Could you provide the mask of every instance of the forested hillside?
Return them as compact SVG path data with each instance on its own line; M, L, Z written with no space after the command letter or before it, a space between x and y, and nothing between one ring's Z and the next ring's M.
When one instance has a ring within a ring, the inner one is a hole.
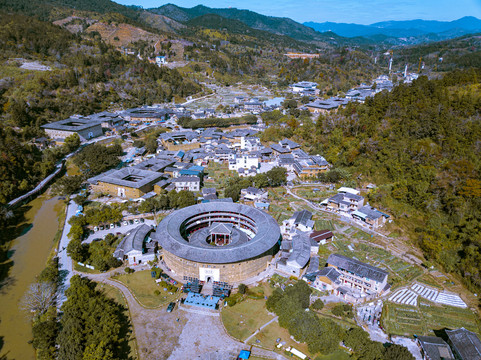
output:
M426 258L442 265L447 271L458 273L472 290L480 291L481 287L481 171L481 69L451 72L438 80L429 80L425 77L421 77L411 85L400 85L391 92L383 92L361 104L351 104L337 114L320 117L315 125L308 121L294 132L311 146L312 153L324 154L333 167L348 169L352 175L352 179L360 183L374 182L379 185L377 191L369 195L370 202L391 213L397 222L424 252Z
M176 70L161 68L132 56L123 55L112 47L104 44L97 35L93 34L89 37L76 36L54 25L25 16L0 14L0 105L0 146L2 153L0 164L2 182L0 188L0 203L4 203L29 189L51 169L54 161L58 159L49 152L40 153L34 146L27 143L31 138L44 135L40 126L46 123L66 118L74 114L87 115L112 108L129 107L170 101L176 96L182 98L200 91L201 87L183 76ZM50 66L51 71L39 71L25 70L20 67L24 62L40 61Z

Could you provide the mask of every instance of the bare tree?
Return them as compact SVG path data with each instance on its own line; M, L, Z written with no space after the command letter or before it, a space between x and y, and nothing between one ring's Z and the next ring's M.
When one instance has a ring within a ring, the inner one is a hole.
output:
M57 297L56 285L52 282L38 282L30 285L29 289L26 292L21 302L21 308L28 313L34 318L38 317L45 313L48 309L50 307L55 305Z

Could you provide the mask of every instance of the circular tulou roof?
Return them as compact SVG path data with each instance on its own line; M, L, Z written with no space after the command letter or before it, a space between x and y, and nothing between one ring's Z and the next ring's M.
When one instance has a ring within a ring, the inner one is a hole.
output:
M178 210L170 214L162 220L153 236L165 250L181 258L196 262L209 263L229 263L238 262L253 258L262 254L273 248L280 238L280 230L279 226L273 217L262 211L249 206L234 203L214 202L210 202L191 206ZM225 245L226 246L203 246L196 242L192 243L184 239L180 232L181 225L188 219L192 217L211 212L222 212L222 211L238 213L247 216L255 222L257 230L256 234L250 241Z

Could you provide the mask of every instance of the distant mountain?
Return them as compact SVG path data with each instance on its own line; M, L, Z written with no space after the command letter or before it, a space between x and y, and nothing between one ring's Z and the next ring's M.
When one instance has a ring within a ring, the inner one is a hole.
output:
M272 45L295 49L302 49L309 51L309 47L314 49L315 45L310 44L297 40L285 35L278 35L267 31L255 29L250 27L238 20L225 18L215 14L208 14L196 17L184 23L188 28L204 28L218 30L229 34L248 35L250 42L255 41L258 46Z
M203 15L212 14L218 15L224 18L237 20L254 29L266 31L276 34L289 36L297 40L308 41L332 41L334 34L325 35L318 32L309 27L296 22L288 18L274 17L262 15L248 10L242 10L234 8L211 8L201 5L196 6L192 8L183 8L172 4L168 4L158 8L148 9L150 12L168 17L178 22L187 23L188 21Z
M421 20L397 21L390 21L380 22L368 25L326 22L322 23L306 22L303 24L317 31L322 32L331 31L340 36L347 37L355 37L362 36L371 38L376 35L384 35L390 37L402 38L415 37L424 37L428 36L435 40L447 39L481 31L481 20L471 16L467 16L460 19L448 22L442 21Z

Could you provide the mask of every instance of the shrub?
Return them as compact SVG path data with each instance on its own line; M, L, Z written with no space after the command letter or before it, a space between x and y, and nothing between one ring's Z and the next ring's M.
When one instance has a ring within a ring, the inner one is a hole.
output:
M324 306L324 304L322 300L320 299L316 299L312 305L311 305L314 310L322 310L322 309Z
M239 284L238 288L238 292L241 294L245 294L248 288L245 284L241 283L242 284Z
M127 274L131 274L135 272L135 270L129 267L127 267L126 266L125 271Z
M160 291L159 290L155 290L154 293L157 297L158 296L160 295Z

